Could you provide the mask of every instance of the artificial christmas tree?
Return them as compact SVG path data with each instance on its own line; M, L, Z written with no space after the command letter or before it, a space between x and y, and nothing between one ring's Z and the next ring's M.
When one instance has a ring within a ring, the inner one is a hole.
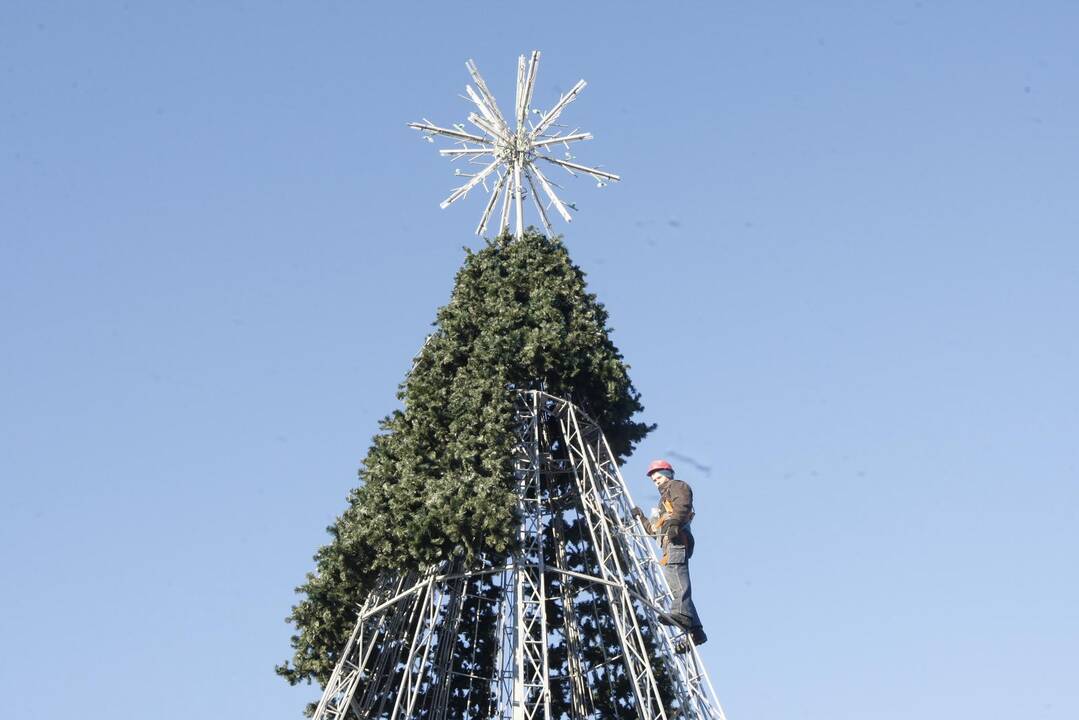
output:
M668 593L617 468L650 427L633 419L642 407L606 323L607 317L560 241L530 232L518 241L506 235L466 258L448 305L439 311L436 326L400 389L403 409L386 418L361 471L363 486L351 494L348 508L331 529L332 541L317 554L318 569L299 590L304 596L291 615L299 630L292 663L278 670L293 682L312 677L327 687L319 717L514 717L720 717L695 654L677 656L677 635L657 624L656 612ZM357 624L357 604L365 603Z

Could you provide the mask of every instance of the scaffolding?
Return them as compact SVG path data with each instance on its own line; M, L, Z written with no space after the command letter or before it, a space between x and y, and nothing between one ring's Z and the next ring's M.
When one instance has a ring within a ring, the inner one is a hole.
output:
M660 624L657 614L669 607L671 595L645 528L632 514L633 501L600 427L571 402L539 391L519 391L516 399L517 443L513 464L517 495L518 545L506 559L482 559L466 568L460 560L445 561L423 572L387 577L363 602L354 628L318 703L314 720L432 718L499 718L503 720L621 718L726 720L698 651L681 630Z

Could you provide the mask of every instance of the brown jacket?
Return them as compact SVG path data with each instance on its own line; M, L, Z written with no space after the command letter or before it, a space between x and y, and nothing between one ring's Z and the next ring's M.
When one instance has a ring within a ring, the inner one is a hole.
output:
M687 558L692 555L694 540L689 528L690 523L694 517L692 488L686 483L676 479L671 479L660 490L660 508L661 514L652 531L661 536L661 545L665 548L669 542L686 546ZM672 525L678 528L671 536L666 532Z

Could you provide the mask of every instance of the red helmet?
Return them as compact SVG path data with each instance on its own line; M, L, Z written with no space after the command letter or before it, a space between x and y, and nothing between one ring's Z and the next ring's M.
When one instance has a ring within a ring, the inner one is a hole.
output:
M648 467L646 475L650 477L652 473L658 470L666 470L673 473L674 469L668 461L660 459L652 461Z

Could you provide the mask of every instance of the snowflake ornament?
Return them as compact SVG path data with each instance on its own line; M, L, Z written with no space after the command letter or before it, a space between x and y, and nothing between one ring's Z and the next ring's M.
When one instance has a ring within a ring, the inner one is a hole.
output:
M436 134L454 140L457 147L439 150L441 155L458 161L464 158L469 165L483 166L477 172L468 173L456 170L455 175L468 177L468 181L454 190L440 205L443 209L465 196L479 184L490 194L475 233L481 236L486 229L494 209L501 197L500 235L508 229L512 213L515 217L515 234L519 239L523 234L523 208L525 195L530 196L548 235L552 232L548 211L552 206L566 222L572 221L568 209L578 209L571 203L564 203L555 192L557 184L547 178L537 165L540 160L562 168L571 175L584 174L596 179L598 188L609 182L621 180L619 176L600 169L575 163L570 150L570 143L592 139L591 133L572 130L564 132L565 126L554 124L562 112L587 85L583 78L546 113L530 108L535 84L540 52L533 51L527 63L524 55L519 57L516 88L515 129L511 129L473 61L465 64L477 88L466 85L468 97L478 110L469 114L468 121L483 134L470 133L463 124L456 124L451 128L442 128L428 121L409 123L409 127L420 131L429 143ZM557 149L563 149L563 158L547 154Z

